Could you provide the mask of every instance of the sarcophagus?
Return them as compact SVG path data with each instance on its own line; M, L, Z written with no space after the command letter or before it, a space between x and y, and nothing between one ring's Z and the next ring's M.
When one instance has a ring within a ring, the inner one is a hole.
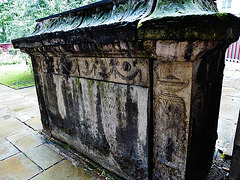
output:
M223 75L225 50L229 44L237 40L240 33L239 19L231 14L218 14L212 1L198 1L188 0L184 1L144 0L107 0L66 12L37 20L36 28L32 35L11 41L15 48L19 48L31 56L43 126L46 132L56 138L66 143L99 164L126 179L203 179L210 167L217 135L217 124Z

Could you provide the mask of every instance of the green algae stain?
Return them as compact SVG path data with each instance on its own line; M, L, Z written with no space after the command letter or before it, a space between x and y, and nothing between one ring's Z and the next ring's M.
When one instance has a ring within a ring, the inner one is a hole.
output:
M76 78L76 84L78 89L80 89L80 82L79 78Z
M92 103L94 103L94 98L93 95L94 97L93 88L94 81L92 80L87 80L88 92L91 104Z
M104 96L106 95L106 92L108 87L107 83L103 82L97 82L97 84L100 90L101 95Z

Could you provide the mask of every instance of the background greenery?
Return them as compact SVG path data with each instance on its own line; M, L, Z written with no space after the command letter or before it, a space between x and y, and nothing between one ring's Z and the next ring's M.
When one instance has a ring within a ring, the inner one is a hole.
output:
M32 33L34 29L35 25L35 20L41 18L79 7L85 5L101 0L0 0L0 43L10 43L12 39L23 37L28 35ZM34 79L31 61L28 55L21 52L12 48L7 52L3 52L0 47L0 84L16 89L20 89L25 87L34 86Z
M72 9L95 2L101 0L0 0L0 43L11 42L12 39L19 38L28 35L33 32L35 25L35 20L44 17Z
M35 85L34 80L33 72L32 68L31 61L28 55L20 52L21 51L10 48L9 52L0 52L0 84L16 89L19 89L27 87L34 86Z
M35 85L33 73L32 75L31 71L14 70L10 70L6 72L4 71L0 71L0 83L4 85L15 89L19 89L27 87L30 87Z

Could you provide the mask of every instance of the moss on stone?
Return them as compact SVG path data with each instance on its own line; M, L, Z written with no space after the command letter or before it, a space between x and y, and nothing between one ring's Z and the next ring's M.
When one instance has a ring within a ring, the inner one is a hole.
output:
M108 83L104 82L102 82L98 81L97 84L100 90L101 95L104 96L106 95L106 91L108 90Z
M228 13L216 13L216 15L219 19L224 20L228 18Z
M94 81L92 80L87 80L88 87L88 91L90 100L90 102L94 102L93 93L93 87Z
M138 33L139 39L148 40L223 40L229 37L235 36L233 34L229 34L226 27L230 28L234 28L238 24L240 20L235 16L231 14L227 13L213 13L215 14L192 15L177 17L165 17L161 19L153 19L142 22L140 26L138 26Z
M80 82L79 78L76 78L76 84L78 89L80 89Z

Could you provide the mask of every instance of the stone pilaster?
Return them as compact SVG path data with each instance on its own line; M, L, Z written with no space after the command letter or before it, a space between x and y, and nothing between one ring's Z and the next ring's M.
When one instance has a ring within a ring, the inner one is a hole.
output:
M154 61L153 90L154 90L153 97L153 124L154 130L153 147L154 179L196 179L198 178L203 179L207 172L211 164L215 143L217 136L217 124L221 91L221 87L223 75L224 59L225 52L219 49L223 43L214 41L195 41L191 42L181 41L158 41L156 48L160 56ZM187 56L188 49L192 49L190 62L188 61ZM199 50L204 48L204 52Z
M209 16L188 16L180 18L175 17L163 18L159 21L152 19L144 21L139 29L140 38L149 40L145 47L155 50L156 58L153 64L153 179L204 179L211 165L215 144L217 137L217 125L221 92L224 64L225 49L227 48L231 40L235 39L235 27L231 25L231 21L226 22L226 18L221 18L215 15Z

